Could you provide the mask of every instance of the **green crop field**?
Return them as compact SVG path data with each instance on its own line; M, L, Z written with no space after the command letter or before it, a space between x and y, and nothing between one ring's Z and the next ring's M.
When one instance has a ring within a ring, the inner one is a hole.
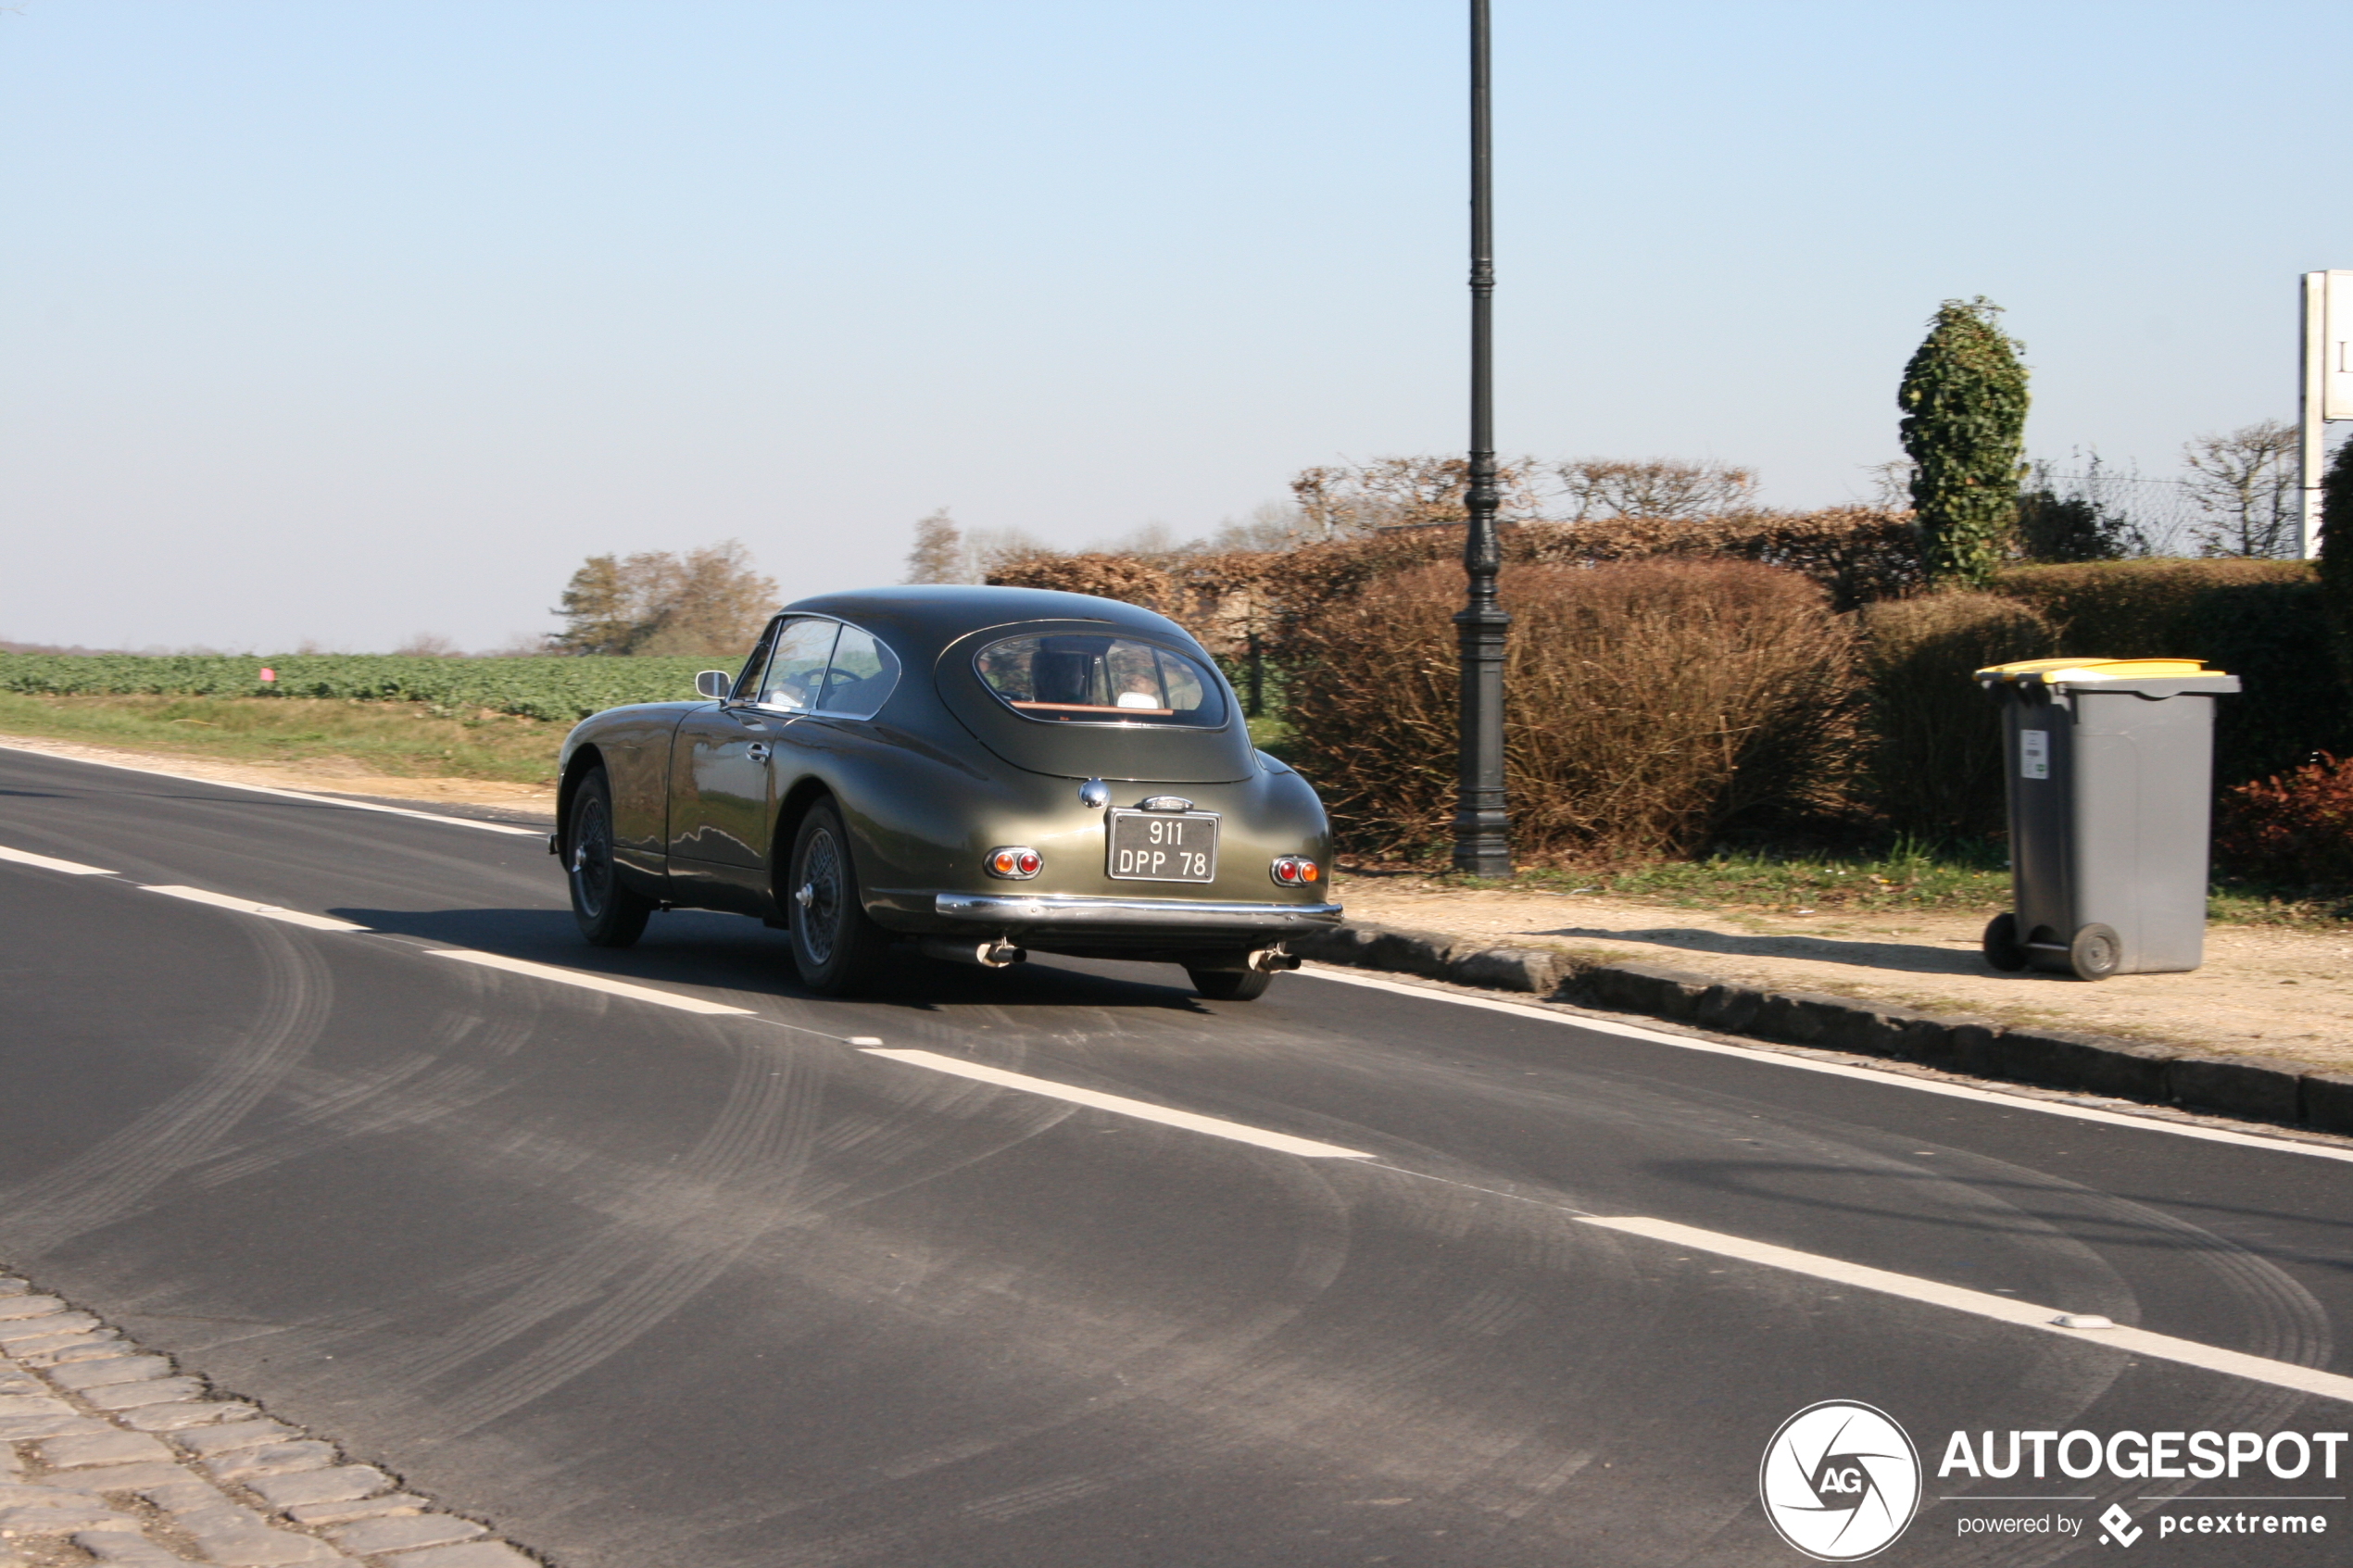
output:
M221 697L285 697L420 704L439 716L488 712L568 723L607 708L635 702L693 698L693 675L713 662L703 659L560 657L476 659L364 655L198 656L0 654L0 690L31 696L179 696ZM274 683L259 679L264 667L275 673Z

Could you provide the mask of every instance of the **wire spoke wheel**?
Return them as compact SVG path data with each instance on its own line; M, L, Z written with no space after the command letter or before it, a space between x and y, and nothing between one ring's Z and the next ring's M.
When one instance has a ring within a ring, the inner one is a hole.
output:
M570 872L575 902L582 912L595 919L609 908L616 878L613 865L611 826L606 803L600 795L593 795L581 803Z
M830 962L839 944L839 923L845 900L842 884L842 857L837 841L829 830L821 829L810 838L804 855L801 884L797 897L805 928L802 940L811 957L822 964Z
M840 995L872 987L885 969L892 937L863 909L850 840L837 805L828 799L812 807L796 832L786 888L793 958L803 984L826 995Z
M610 783L600 767L582 780L568 811L567 878L571 901L579 930L594 945L627 948L640 937L653 908L653 900L624 884L617 859Z

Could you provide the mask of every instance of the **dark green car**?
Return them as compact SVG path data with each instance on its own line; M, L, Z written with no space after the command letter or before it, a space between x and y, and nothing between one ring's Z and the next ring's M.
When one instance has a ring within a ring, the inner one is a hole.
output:
M904 948L996 969L1035 951L1178 963L1207 997L1248 1000L1295 962L1283 938L1339 922L1341 909L1327 899L1328 826L1317 796L1295 771L1252 746L1239 701L1200 644L1168 619L1114 600L1037 589L942 586L830 594L788 606L769 624L738 674L706 671L698 683L705 700L619 707L583 721L563 743L556 851L565 858L577 922L591 943L629 946L657 908L733 910L786 929L801 980L826 994L872 987Z

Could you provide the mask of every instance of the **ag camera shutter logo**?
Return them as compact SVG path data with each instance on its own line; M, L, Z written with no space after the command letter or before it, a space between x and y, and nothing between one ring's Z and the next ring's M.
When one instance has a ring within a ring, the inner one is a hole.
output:
M1784 1422L1767 1447L1759 1473L1760 1497L1769 1522L1788 1545L1818 1562L1845 1562L1870 1557L1899 1538L1915 1515L1921 1495L1921 1463L1908 1435L1890 1416L1869 1405L1834 1400L1808 1406Z

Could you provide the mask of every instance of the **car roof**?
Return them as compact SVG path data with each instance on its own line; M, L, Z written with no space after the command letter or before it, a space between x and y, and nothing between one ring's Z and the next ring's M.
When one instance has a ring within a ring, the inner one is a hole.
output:
M934 584L868 589L813 596L782 607L785 613L811 613L837 617L881 633L887 624L900 639L937 649L975 630L1030 621L1096 621L1189 645L1194 640L1178 626L1155 612L1115 600L1062 591L1007 586Z

